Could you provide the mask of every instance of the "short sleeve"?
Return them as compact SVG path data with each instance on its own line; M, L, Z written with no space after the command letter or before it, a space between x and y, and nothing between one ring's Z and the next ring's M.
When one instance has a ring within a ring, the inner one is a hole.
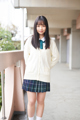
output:
M55 64L56 66L56 64L59 60L59 54L56 44L54 40L51 40L51 69Z

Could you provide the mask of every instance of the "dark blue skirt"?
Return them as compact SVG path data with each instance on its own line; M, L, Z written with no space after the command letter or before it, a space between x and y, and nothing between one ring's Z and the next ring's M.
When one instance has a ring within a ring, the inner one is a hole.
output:
M49 82L45 82L36 80L34 80L25 79L23 80L22 89L26 91L37 92L43 92L50 91L50 83Z

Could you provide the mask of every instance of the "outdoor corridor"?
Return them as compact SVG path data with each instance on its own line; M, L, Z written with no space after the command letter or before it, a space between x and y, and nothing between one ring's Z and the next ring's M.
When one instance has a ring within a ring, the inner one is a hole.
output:
M68 64L64 63L57 63L51 71L51 91L46 93L45 104L44 111L43 115L42 120L79 120L80 116L80 69L77 69L69 70ZM19 115L15 115L12 120L27 120L27 95L25 91L24 95L25 99L26 113L26 114ZM36 101L35 110L36 108L37 103ZM36 110L35 112L35 116L36 118ZM37 119L33 119L35 120Z

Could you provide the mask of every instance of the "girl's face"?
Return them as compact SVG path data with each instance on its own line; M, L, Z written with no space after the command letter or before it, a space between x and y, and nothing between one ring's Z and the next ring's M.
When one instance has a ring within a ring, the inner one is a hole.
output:
M46 26L43 21L39 21L36 27L37 31L40 35L44 34L46 30Z

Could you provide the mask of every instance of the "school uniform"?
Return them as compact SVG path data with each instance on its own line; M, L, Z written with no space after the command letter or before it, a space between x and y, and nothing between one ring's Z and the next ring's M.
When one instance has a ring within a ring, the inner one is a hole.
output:
M50 48L46 49L45 48L45 37L44 37L41 39L39 39L40 43L40 48L35 49L31 43L32 36L30 36L27 40L24 47L24 58L26 66L24 77L23 83L22 85L22 89L26 91L37 92L46 92L50 91L50 71L57 62L58 62L59 58L59 54L56 44L54 40L50 39Z

